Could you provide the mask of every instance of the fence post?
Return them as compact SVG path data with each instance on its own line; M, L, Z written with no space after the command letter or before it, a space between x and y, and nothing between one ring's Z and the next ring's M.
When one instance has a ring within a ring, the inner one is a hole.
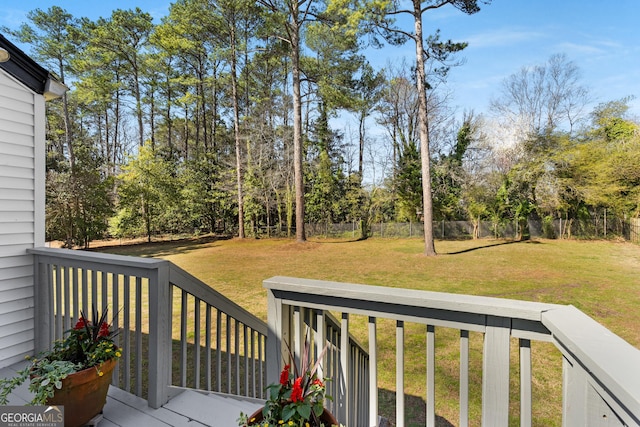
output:
M149 345L148 370L149 374L148 393L149 406L153 408L159 408L169 400L169 392L172 348L171 343L171 309L169 273L169 265L168 261L162 261L155 269L150 271L149 278Z

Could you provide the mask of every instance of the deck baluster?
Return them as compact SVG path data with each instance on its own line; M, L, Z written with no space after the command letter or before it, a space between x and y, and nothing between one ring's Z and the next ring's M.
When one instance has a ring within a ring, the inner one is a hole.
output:
M459 427L468 427L469 423L469 331L465 330L460 330L460 384L459 389L460 397L459 420Z
M404 375L404 322L399 319L396 323L396 427L404 427L405 420Z

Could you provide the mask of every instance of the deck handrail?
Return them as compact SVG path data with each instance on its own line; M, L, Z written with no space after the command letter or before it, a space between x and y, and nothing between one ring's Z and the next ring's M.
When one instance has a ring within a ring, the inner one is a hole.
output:
M82 312L88 312L95 308L101 309L108 306L114 316L113 327L122 331L116 338L123 354L114 373L113 384L148 400L150 406L157 408L169 400L172 385L211 391L217 391L253 398L264 398L267 324L184 270L166 260L54 248L36 248L27 251L33 255L36 281L35 292L36 315L35 346L36 353L49 349L54 340L62 338ZM144 354L149 361L143 370Z
M482 426L509 426L510 338L519 338L520 358L520 425L532 426L531 401L531 340L553 342L563 356L563 426L608 426L613 425L640 426L640 351L632 346L574 307L570 306L494 298L285 277L273 277L262 282L268 293L269 353L282 351L282 341L295 339L283 328L288 311L306 309L363 315L369 317L370 388L368 394L370 409L368 421L356 425L378 426L377 394L376 318L394 319L397 323L397 390L404 390L403 374L404 322L427 324L427 389L434 390L435 368L434 328L441 326L460 330L461 362L460 385L460 426L468 425L468 373L469 330L484 333L482 385ZM432 392L425 396L428 426L435 426L435 398ZM396 409L396 426L404 426L404 400L397 396Z

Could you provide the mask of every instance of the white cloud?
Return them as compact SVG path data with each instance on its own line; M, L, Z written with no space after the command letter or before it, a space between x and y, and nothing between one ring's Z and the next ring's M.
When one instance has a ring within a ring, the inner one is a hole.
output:
M607 50L593 45L587 44L581 44L570 42L564 42L556 45L556 51L567 53L568 57L573 57L579 55L602 55L607 53Z

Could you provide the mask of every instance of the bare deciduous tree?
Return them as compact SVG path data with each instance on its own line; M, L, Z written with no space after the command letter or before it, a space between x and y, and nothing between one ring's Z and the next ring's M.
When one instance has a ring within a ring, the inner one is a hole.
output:
M491 108L502 120L515 125L524 123L527 134L520 136L523 140L534 134L551 133L564 126L571 133L580 119L584 117L585 109L590 100L587 88L580 84L580 70L573 61L569 61L565 54L553 54L545 64L522 68L517 72L508 77L502 82L501 93L499 97L491 101Z

